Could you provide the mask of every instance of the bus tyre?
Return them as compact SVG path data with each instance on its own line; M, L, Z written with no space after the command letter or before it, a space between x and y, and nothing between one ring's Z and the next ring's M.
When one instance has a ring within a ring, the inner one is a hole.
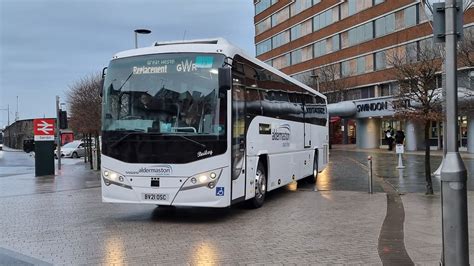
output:
M313 184L315 184L317 182L318 170L318 158L317 151L315 151L315 153L313 161L313 172L311 176L310 176L306 179L308 183Z
M251 207L256 208L258 208L262 206L264 202L266 194L266 189L267 181L266 170L262 162L258 162L257 170L255 176L255 194L254 198L252 198L250 202Z

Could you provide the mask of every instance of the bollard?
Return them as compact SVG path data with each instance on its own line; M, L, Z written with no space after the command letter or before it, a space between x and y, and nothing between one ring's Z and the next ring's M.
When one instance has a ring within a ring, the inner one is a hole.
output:
M372 194L373 192L373 180L372 163L372 156L368 156L368 165L369 169L368 186L368 193Z
M402 159L402 155L404 152L404 148L403 144L397 144L396 147L396 152L398 155L398 166L395 168L400 169L406 168L405 167L405 165L404 167Z

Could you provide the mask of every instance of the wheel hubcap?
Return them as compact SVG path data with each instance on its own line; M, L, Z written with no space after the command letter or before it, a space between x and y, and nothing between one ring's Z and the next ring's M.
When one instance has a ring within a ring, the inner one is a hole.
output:
M263 197L266 191L266 178L264 174L263 174L259 169L256 174L255 182L256 182L256 188L255 194L256 192L256 197L259 198L259 199Z

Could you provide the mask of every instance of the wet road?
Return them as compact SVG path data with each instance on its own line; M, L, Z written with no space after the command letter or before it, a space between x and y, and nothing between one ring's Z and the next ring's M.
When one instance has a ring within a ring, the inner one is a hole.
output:
M7 197L19 195L25 195L43 193L48 193L67 190L74 190L95 187L100 187L99 173L90 169L89 165L84 164L83 159L74 159L66 158L62 159L62 167L61 171L56 170L56 176L34 177L35 170L33 153L27 154L23 152L12 152L0 151L0 197Z
M373 152L349 151L335 150L331 153L335 156L330 158L333 160L338 160L342 156L351 160L359 162L361 164L367 165L367 158L370 154L373 158L373 170L375 174L383 178L401 192L406 192L410 193L417 192L425 192L426 188L424 164L424 155L410 154L403 154L403 163L406 169L397 169L398 162L398 158L395 153ZM468 190L474 190L474 159L464 158L463 160L468 172L467 186ZM442 160L442 156L431 156L430 160L432 172L436 171ZM432 179L435 192L440 192L440 178L433 176Z
M333 150L331 154L329 167L318 177L316 192L313 185L302 182L293 184L270 193L263 208L252 210L240 205L225 209L189 208L159 208L148 205L105 204L101 202L98 173L90 170L79 160L66 160L62 171L57 177L34 178L34 158L24 153L0 152L0 257L0 264L15 261L37 263L68 264L169 264L252 264L257 263L278 264L382 264L377 251L380 230L386 214L387 204L385 193L367 194L367 170L364 166L368 152L350 152ZM402 178L395 169L396 161L392 154L372 154L374 158L374 169L377 174L384 177L396 187L412 191L424 192L424 178L419 169L424 156L407 156L407 167ZM374 183L376 191L383 191L378 184Z

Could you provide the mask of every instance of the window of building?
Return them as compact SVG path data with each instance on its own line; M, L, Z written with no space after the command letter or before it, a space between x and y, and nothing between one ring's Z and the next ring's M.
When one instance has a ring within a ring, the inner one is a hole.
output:
M255 4L255 14L258 14L262 12L271 6L271 0L260 0L259 2Z
M334 22L333 17L332 10L328 10L314 17L313 18L313 30L316 31L325 27L333 23Z
M257 24L256 25L256 33L257 35L262 33L262 32L266 31L271 28L271 21L270 17L266 19Z
M283 45L289 42L290 40L290 31L285 31L273 37L272 40L273 49L274 49Z
M374 86L370 86L368 87L360 88L360 95L362 99L368 98L372 98L375 97L375 88Z
M384 2L386 0L374 0L374 5L376 5Z
M378 37L391 33L395 31L395 14L391 14L384 17L375 20L375 36Z
M306 9L311 7L312 5L312 0L295 0L295 1L290 7L291 16L294 16L298 14Z
M356 72L358 74L362 74L366 72L366 64L365 57L360 57L356 59L357 63L357 67Z
M267 40L262 42L256 45L256 54L257 56L267 52L271 50L272 48L272 40L270 39Z
M302 25L300 24L297 25L291 28L291 39L292 41L297 39L301 37L302 35Z
M409 27L413 26L417 24L417 14L416 10L417 8L416 6L412 6L407 8L404 10L404 23L405 27Z
M289 66L291 62L291 57L289 53L282 56L278 57L274 59L273 60L273 67L278 68L276 69L281 69Z
M418 44L415 42L411 43L410 43L405 46L406 50L405 54L406 54L407 63L408 62L415 62L419 60L417 60L418 52Z
M321 40L323 41L316 42L314 45L314 56L315 58L326 54L326 40Z
M312 59L313 57L313 47L314 46L311 45L307 46L301 49L302 53L302 61L306 61Z
M352 89L345 92L345 100L354 100L361 99L361 90L359 89Z
M332 47L332 51L338 51L340 48L340 38L339 34L337 34L332 37L331 36Z
M299 49L297 50L296 50L292 52L291 53L291 63L292 65L302 62L302 51L303 50Z
M383 51L375 53L375 69L378 70L382 70L386 68L386 56L385 51Z
M350 46L369 40L373 39L373 29L372 22L367 23L354 28L348 31L349 45Z
M380 96L388 96L392 95L390 93L390 88L389 84L381 84L380 86L379 84L380 90Z
M269 60L265 61L266 64L270 66L273 66L272 60Z
M283 9L275 14L271 16L271 21L272 27L277 25L286 20L289 18L289 7L287 7Z

